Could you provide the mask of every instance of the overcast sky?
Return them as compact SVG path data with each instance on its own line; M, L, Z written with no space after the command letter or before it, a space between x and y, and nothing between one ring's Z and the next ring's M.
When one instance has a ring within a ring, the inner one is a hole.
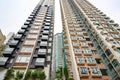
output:
M27 18L30 14L39 1L40 0L0 0L0 29L2 30L3 34L7 35L10 32L14 32L16 33L21 27L24 23ZM114 22L120 23L120 0L88 0L103 12L109 16L110 17L112 17L110 18L116 21ZM61 21L59 6L59 2L60 1L56 0L55 17L55 33L63 31L62 30L62 26L60 25Z

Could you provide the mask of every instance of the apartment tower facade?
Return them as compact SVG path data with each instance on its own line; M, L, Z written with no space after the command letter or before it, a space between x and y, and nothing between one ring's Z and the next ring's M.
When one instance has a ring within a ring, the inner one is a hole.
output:
M15 70L23 71L25 75L25 73L30 69L32 70L36 69L40 69L44 70L44 71L46 75L46 80L50 80L51 73L50 75L51 69L51 60L53 40L54 20L54 0L40 0L40 1L28 18L24 24L11 41L9 45L5 50L3 53L3 57L0 57L0 66L2 67L9 68L13 68Z
M120 80L119 78L120 70L120 33L119 35L120 28L118 24L117 24L103 13L86 0L60 0L61 6L62 19L63 27L64 42L65 47L65 51L68 67L69 72L69 76L73 77L74 79L75 80Z

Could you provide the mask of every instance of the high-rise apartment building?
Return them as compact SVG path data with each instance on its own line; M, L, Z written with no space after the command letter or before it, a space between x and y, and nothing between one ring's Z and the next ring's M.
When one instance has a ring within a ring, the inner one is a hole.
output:
M7 68L12 68L16 71L18 70L24 72L24 75L29 69L33 70L36 69L40 69L44 70L44 71L46 75L46 80L50 80L51 73L50 75L51 69L51 61L52 49L53 43L54 21L54 0L40 0L39 4L37 5L33 11L24 24L18 32L14 37L12 41L10 42L9 47L7 47L3 53L3 57L0 57L0 66Z
M118 24L117 24L94 6L86 0L60 0L61 6L62 19L63 27L64 39L65 47L65 51L68 67L67 65L69 72L69 76L73 77L74 79L75 80L120 80L119 78L120 72L120 33L119 35L120 28Z

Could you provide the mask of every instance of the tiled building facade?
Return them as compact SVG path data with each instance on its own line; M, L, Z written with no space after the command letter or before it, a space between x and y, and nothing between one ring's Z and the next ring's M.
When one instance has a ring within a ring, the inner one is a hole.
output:
M68 65L69 75L70 76L74 78L76 80L116 80L118 79L119 80L119 67L120 69L119 62L119 41L120 37L119 32L119 28L120 28L118 24L114 23L115 22L108 17L102 12L95 7L86 0L61 0L61 7L62 19L63 27L64 39L66 56Z

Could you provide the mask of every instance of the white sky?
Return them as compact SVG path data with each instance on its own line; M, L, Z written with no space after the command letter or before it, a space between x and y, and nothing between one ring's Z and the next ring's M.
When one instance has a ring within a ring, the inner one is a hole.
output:
M40 0L0 0L0 12L1 10L0 15L0 29L2 30L3 34L7 35L10 32L14 32L16 33L21 27L24 23L27 18L30 14L39 1ZM90 1L92 3L103 12L108 15L111 19L115 20L115 22L120 23L120 14L119 16L120 12L120 0L87 0ZM61 22L60 9L59 0L55 0L55 4L56 2L55 7L55 30L54 28L55 33L63 31L62 30Z

